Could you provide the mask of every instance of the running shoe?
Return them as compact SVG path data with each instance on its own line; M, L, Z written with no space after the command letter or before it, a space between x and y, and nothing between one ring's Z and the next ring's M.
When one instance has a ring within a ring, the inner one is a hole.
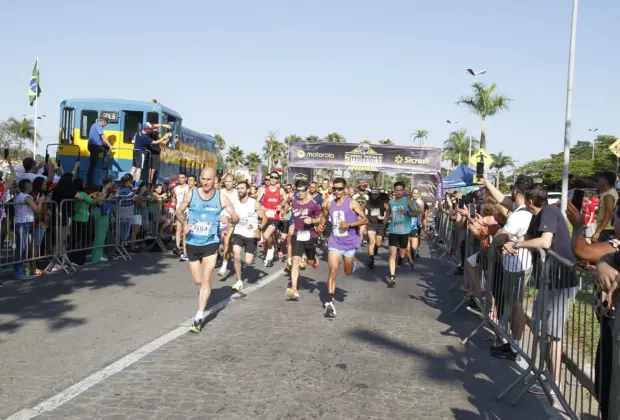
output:
M274 266L273 260L266 260L265 263L265 267L270 268Z
M227 270L225 265L222 265L219 271L218 270L218 275L220 276L224 276L226 274Z
M368 263L368 267L371 269L374 269L375 263L374 264L374 259L370 259Z
M389 279L388 283L388 287L395 287L396 282L395 281L395 277L393 276L392 275Z
M413 272L415 267L414 264L415 263L410 263L409 266L409 271L412 272Z
M276 258L276 259L281 260L284 256L284 254L280 251L278 251Z
M180 261L188 261L188 257L187 254L182 254L180 258Z
M312 266L313 266L314 269L318 269L320 264L320 261L318 257L316 257Z
M334 302L326 302L324 306L325 317L335 317L337 314L335 307L333 303Z
M240 291L243 287L244 284L242 280L238 280L232 287L233 290Z
M301 262L300 263L300 269L304 270L306 267L306 258L302 258Z
M288 300L295 300L295 301L299 300L300 296L298 292L290 287L289 286L286 290L286 296Z
M202 325L203 319L198 320L194 319L192 326L189 328L189 332L196 333L200 333L202 329Z

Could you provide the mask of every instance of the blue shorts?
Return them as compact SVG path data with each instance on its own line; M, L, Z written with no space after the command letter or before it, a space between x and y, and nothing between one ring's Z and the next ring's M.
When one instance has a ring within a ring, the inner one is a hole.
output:
M341 256L345 258L349 258L354 257L357 250L358 249L346 250L341 250L333 248L328 248L329 253L330 252L334 252L338 253Z

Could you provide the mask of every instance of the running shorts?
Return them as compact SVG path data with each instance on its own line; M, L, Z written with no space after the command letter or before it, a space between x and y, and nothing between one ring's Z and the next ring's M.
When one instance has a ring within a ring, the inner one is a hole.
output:
M254 238L248 238L242 235L234 234L232 237L232 242L233 246L238 246L244 249L246 253L253 254L256 252L257 248L258 239Z
M408 248L409 238L409 234L396 234L390 233L388 239L389 247L398 247L396 248L404 249Z
M368 231L376 232L376 235L383 237L385 237L386 231L386 225L384 224L369 224L368 227Z
M214 243L206 245L202 246L198 246L189 244L186 243L188 260L191 262L200 261L204 258L217 255L219 251L219 243Z
M271 220L268 220L267 226L271 226L270 225L275 227L275 229L282 232L282 221L280 220L275 220L269 219Z
M293 235L291 245L292 243L292 255L295 257L301 257L305 254L308 260L315 260L316 256L316 250L318 243L317 238L312 238L307 241L297 241L297 235Z
M146 152L142 150L134 150L133 153L133 157L132 166L143 170L146 162Z
M412 229L409 234L409 237L414 238L419 238L419 230L417 229Z

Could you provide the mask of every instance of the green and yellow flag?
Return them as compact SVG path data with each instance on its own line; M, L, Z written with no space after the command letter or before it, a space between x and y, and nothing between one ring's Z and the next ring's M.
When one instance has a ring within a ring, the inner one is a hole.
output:
M29 85L29 102L32 107L34 103L41 94L40 81L39 69L38 62L38 58L35 63Z

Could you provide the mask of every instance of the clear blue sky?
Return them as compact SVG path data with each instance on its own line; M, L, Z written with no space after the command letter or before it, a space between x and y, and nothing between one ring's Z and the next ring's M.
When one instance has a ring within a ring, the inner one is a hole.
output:
M56 141L60 100L72 97L108 97L149 100L155 98L183 114L185 126L207 133L220 133L230 145L239 145L247 152L260 150L268 130L279 130L281 139L292 132L302 136L340 131L350 142L390 138L398 144L410 144L409 134L419 127L430 131L427 145L440 146L451 130L445 119L459 120L459 127L468 128L471 120L474 134L479 137L480 121L454 104L459 95L470 93L471 78L464 70L469 67L489 70L479 81L498 83L498 92L514 99L510 111L488 119L488 151L503 151L524 163L562 150L572 1L566 0L376 1L362 0L264 1L110 1L89 3L73 0L34 3L2 0L3 25L0 29L0 51L4 65L0 67L0 119L32 112L27 102L27 86L35 58L39 56L43 91L38 111L49 116L39 126L45 142ZM573 141L591 139L587 128L598 127L602 133L620 135L620 55L618 51L620 4L617 0L581 1L579 13L573 117Z

